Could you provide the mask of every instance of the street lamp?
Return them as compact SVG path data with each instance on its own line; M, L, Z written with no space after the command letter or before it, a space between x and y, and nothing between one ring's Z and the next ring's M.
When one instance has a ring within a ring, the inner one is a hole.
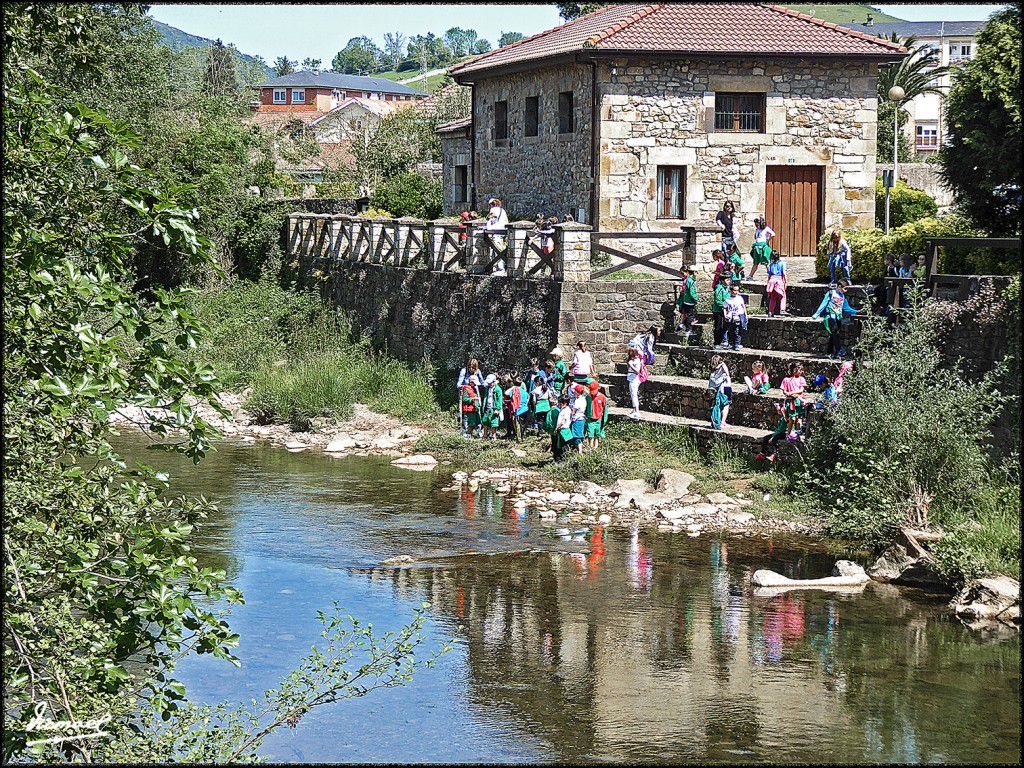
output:
M887 98L894 103L894 147L893 161L892 186L895 187L898 177L898 116L900 107L900 103L905 97L905 92L903 88L899 86L892 86L887 93ZM888 234L890 227L890 188L886 187L885 233Z

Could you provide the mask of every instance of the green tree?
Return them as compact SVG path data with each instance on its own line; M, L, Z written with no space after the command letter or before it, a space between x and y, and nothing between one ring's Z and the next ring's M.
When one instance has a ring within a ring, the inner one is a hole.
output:
M407 37L400 32L385 33L384 37L385 45L385 49L392 67L397 70L403 59L403 50L407 41Z
M206 69L203 78L204 90L212 95L234 97L238 91L238 79L235 67L235 57L234 52L223 44L218 38L208 49Z
M939 79L947 73L948 67L939 66L939 53L937 49L919 43L915 34L901 39L895 32L884 39L905 46L911 55L897 63L886 66L880 70L877 83L878 103L878 131L876 149L878 162L893 163L893 125L897 104L889 100L888 94L891 87L900 86L906 95L900 103L898 118L899 124L899 159L906 162L912 159L913 153L904 131L908 118L907 112L902 106L917 96L930 93L940 94Z
M957 204L982 227L993 235L1020 235L1021 96L1020 87L1021 65L1021 8L1019 2L992 16L978 34L975 57L954 71L953 82L946 103L948 142L939 152L940 169L945 182L953 192Z
M317 59L306 57L302 63L302 70L307 71L319 71L322 66L322 60L318 58Z
M407 216L428 220L433 219L441 214L443 204L442 197L442 186L439 180L429 179L417 173L405 172L390 176L373 192L370 203L373 208L387 211L397 217Z
M489 52L492 48L490 42L486 39L481 38L473 42L471 46L470 53L474 55Z
M522 33L516 32L503 32L498 41L498 48L503 47L523 40L525 37Z
M608 3L556 3L561 18L567 21L573 20L582 16L593 12L608 5Z
M280 77L294 72L297 61L291 60L284 56L279 56L275 61L273 68L275 76Z
M369 37L362 36L350 39L344 48L337 53L332 62L334 71L349 74L371 73L379 71L382 53Z

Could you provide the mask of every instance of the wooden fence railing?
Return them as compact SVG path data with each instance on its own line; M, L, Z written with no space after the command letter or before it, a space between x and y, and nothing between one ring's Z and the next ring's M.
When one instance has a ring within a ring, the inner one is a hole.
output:
M634 265L638 265L678 278L679 267L671 267L654 261L672 253L683 252L679 266L686 262L686 258L692 252L693 232L684 228L681 232L596 232L591 235L593 252L619 258L621 262L592 273L592 278L604 277ZM656 243L654 242L672 239L679 241L646 254L635 254L605 245L601 241L614 240L626 240L636 243Z

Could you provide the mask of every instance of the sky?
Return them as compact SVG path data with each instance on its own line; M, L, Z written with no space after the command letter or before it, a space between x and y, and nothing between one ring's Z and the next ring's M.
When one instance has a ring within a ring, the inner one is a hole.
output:
M270 4L184 5L154 4L149 8L151 17L194 35L234 44L241 53L262 56L269 64L282 54L299 61L307 57L319 58L327 68L335 55L353 37L366 35L382 47L384 33L397 31L407 36L432 32L439 37L452 26L474 29L495 46L502 32L511 31L532 35L563 23L554 4L520 4L494 3L489 5L478 4L362 5L288 5ZM876 5L885 13L911 21L932 20L936 21L983 20L1003 5L942 4L938 5Z

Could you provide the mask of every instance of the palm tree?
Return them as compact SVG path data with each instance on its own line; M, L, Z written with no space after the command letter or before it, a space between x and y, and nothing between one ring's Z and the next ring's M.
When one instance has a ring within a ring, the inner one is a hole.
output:
M910 51L911 55L897 63L881 69L878 76L878 98L880 103L886 100L888 92L893 86L902 87L905 93L905 101L922 94L933 93L941 93L938 83L939 79L948 73L949 67L939 65L939 50L919 43L916 34L902 39L894 32L888 37L882 36L886 40L902 45Z

